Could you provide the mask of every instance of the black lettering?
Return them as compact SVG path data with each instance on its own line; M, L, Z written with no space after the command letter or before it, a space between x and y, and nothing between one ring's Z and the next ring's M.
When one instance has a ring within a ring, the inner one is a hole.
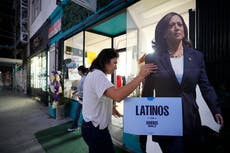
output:
M150 105L150 115L156 115L157 114L157 110L153 104L151 107Z
M139 108L138 105L136 105L136 114L137 116L142 115L150 115L163 116L161 115L168 116L169 114L169 106L165 105L167 106L158 105L160 106L156 105L141 105Z
M151 106L147 105L146 106L145 105L146 109L145 115L149 115L149 107Z
M167 116L169 115L169 110L168 112L169 107L168 106L164 106L164 115Z
M138 105L136 105L136 115L140 115L138 112Z
M162 106L157 106L158 114L158 115L162 116L163 114L163 107Z
M141 106L140 113L140 115L145 115L145 107L143 106Z
M146 125L149 127L156 127L158 125L158 121L146 121Z

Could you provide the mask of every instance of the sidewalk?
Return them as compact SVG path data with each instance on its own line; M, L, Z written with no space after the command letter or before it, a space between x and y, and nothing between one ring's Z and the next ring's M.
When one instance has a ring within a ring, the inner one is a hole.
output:
M0 153L45 153L45 152L33 134L41 130L61 124L71 120L70 118L59 120L54 119L49 116L49 108L30 98L19 93L13 93L10 91L4 90L0 87L0 125L1 123L0 130Z

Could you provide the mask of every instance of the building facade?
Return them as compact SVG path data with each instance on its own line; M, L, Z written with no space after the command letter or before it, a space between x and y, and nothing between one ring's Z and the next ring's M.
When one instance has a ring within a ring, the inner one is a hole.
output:
M50 93L49 88L51 72L56 71L62 72L63 97L72 103L76 102L71 98L71 86L76 83L81 78L77 73L77 67L80 65L90 66L93 60L103 48L116 48L119 52L120 56L117 71L108 78L118 87L123 86L136 75L141 64L140 60L146 54L153 51L151 43L154 38L154 33L155 27L160 18L165 14L173 11L182 15L189 29L189 37L192 42L194 47L204 52L207 63L208 72L211 76L211 80L215 85L216 89L220 85L229 85L229 77L224 71L229 64L229 31L228 27L229 23L228 16L224 12L226 8L224 2L219 2L216 9L216 2L211 3L212 8L215 8L215 13L220 12L217 16L205 4L210 1L180 0L165 1L153 0L143 0L139 1L135 0L106 0L96 1L82 3L70 0L56 1L56 3L43 0L36 1L34 0L30 11L31 15L30 41L29 58L30 72L29 70L30 94L42 101L49 99L45 103L52 103L52 99L48 97ZM123 132L123 119L112 118L112 126L111 130L114 141L128 149L137 152L141 152L139 146L137 136L130 135ZM139 97L141 92L141 84L130 96ZM123 101L117 105L120 112L123 115ZM219 27L214 23L218 20L224 27ZM152 149L158 147L151 147L149 151L153 153ZM33 45L37 45L37 49L33 49ZM210 30L216 32L210 33L206 28ZM215 71L211 68L215 64ZM220 71L221 76L217 75ZM217 50L220 54L214 52ZM229 92L229 86L226 91ZM216 18L212 18L211 14ZM49 9L44 8L49 7Z

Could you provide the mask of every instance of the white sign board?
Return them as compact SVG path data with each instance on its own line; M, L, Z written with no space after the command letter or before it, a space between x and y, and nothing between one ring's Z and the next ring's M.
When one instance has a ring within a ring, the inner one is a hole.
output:
M153 135L176 136L182 136L183 134L182 111L182 103L181 98L177 97L157 98L150 97L152 98L146 98L142 97L144 98L126 98L124 102L124 132L127 133L138 135Z

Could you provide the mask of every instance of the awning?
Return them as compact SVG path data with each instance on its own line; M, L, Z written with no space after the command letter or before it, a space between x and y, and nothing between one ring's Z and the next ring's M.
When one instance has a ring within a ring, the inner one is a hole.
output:
M0 71L5 71L11 69L15 67L15 65L20 65L24 62L22 60L18 59L4 58L0 58Z
M24 62L22 60L18 59L4 58L0 58L0 65L5 65L3 64L10 65L21 64Z
M113 16L108 19L106 19L99 23L91 27L86 31L88 31L99 34L111 37L115 37L120 35L126 33L126 19L127 17L126 12L124 12L117 15Z

